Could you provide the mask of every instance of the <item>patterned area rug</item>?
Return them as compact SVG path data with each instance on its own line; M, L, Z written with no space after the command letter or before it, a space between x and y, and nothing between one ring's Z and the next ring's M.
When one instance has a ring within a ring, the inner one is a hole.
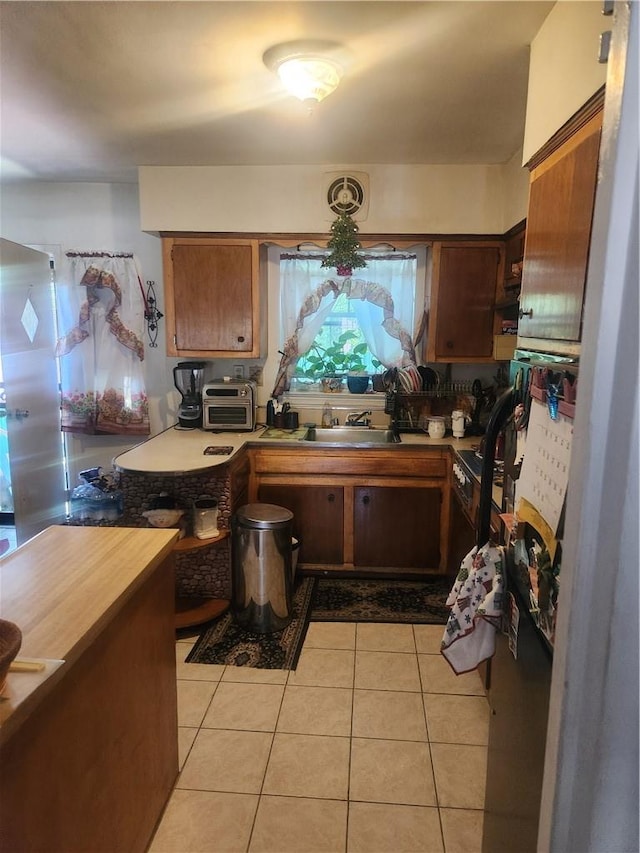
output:
M429 624L446 624L450 611L445 603L453 582L445 577L424 581L404 581L319 578L312 605L311 621L383 622Z
M315 583L314 578L302 578L297 585L293 595L292 610L293 618L289 625L282 631L265 634L249 631L235 624L232 614L228 612L205 628L186 659L187 663L215 664L239 666L268 669L295 669L302 647L308 626L310 609Z

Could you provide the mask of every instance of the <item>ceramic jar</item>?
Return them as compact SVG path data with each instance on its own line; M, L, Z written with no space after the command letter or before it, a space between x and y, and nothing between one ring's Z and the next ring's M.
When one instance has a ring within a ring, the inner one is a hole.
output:
M445 420L441 417L430 417L427 426L427 431L430 438L439 439L445 437Z
M194 501L193 520L193 524L194 536L199 539L206 539L213 538L219 535L217 523L218 519L218 508L216 499L203 497Z
M452 428L453 437L460 438L464 437L466 417L462 410L454 410L451 415Z

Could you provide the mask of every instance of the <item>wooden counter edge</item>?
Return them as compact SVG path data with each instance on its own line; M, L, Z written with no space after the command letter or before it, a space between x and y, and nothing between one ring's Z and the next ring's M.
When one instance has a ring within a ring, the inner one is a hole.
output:
M171 568L173 531L153 555L146 555L145 566L125 588L129 594L120 596L108 623L74 664L60 667L67 677L56 681L57 688L47 690L47 697L2 746L2 773L0 800L0 830L7 847L16 851L41 849L88 850L126 850L137 853L147 850L156 824L169 797L179 770L178 759L175 639L173 623L174 580Z
M162 531L170 535L169 539L133 580L92 625L89 629L73 647L65 658L64 663L40 682L28 696L24 698L16 709L0 726L0 747L4 744L29 718L65 676L71 664L78 660L101 633L104 628L135 594L151 575L174 551L174 546L178 539L179 530L167 529Z

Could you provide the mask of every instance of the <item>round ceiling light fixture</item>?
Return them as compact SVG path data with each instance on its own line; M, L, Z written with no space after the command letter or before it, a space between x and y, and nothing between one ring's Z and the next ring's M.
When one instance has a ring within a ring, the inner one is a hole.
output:
M343 72L343 65L338 61L340 45L334 42L305 40L287 42L268 49L263 56L263 61L268 68L277 74L289 92L301 100L312 104L320 102L337 88Z

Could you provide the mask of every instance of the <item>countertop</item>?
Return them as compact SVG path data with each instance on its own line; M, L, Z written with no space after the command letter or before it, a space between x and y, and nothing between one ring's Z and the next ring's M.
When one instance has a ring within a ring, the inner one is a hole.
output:
M175 475L200 472L228 463L245 445L280 446L290 446L294 444L317 449L323 446L319 443L313 444L302 441L304 429L285 437L265 438L266 427L260 427L251 432L213 432L200 429L188 430L172 427L114 458L114 464L117 470L144 473ZM424 434L402 433L400 444L379 445L393 453L402 452L403 447L471 449L480 442L478 437L433 439ZM220 455L208 455L204 453L208 447L216 454L222 449L229 451ZM358 448L344 446L346 450L357 452Z
M18 658L42 661L46 666L41 673L9 673L0 701L0 739L4 739L59 679L65 671L96 638L105 624L172 550L178 530L52 526L0 560L0 577L2 592L0 611L2 618L18 624L23 636Z

